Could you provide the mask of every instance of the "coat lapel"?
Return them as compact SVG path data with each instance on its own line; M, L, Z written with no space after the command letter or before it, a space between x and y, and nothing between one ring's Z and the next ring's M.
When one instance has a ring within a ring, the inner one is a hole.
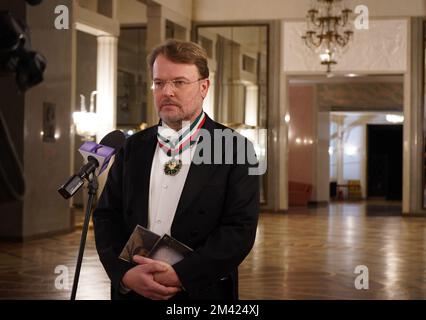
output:
M216 169L216 165L205 164L201 164L197 165L192 162L184 186L176 212L174 218L174 222L180 218L184 213L202 190L207 182L208 182ZM212 138L211 141L212 145L211 149L213 153L213 141L214 123L207 115L207 118L203 128L208 130L210 133ZM200 145L197 146L196 154L198 153Z
M150 179L152 163L157 141L156 137L157 127L154 128L149 134L141 138L141 144L137 146L136 152L137 156L135 161L136 173L132 178L134 185L141 185L142 187L139 192L134 194L135 209L137 210L137 219L139 224L147 228L148 220L149 199Z

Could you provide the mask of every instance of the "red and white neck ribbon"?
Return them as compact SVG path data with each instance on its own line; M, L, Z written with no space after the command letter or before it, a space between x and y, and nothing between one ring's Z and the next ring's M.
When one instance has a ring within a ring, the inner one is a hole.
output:
M180 154L195 143L196 143L198 134L205 121L206 117L204 112L202 111L198 117L190 125L182 129L182 133L176 138L166 137L164 135L165 130L162 126L158 128L157 138L160 148L169 156L173 157Z

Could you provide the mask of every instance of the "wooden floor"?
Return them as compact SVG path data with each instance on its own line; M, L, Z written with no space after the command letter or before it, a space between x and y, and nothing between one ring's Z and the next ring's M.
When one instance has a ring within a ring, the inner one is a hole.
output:
M328 207L313 209L292 209L286 214L261 214L255 247L240 268L240 298L245 299L426 299L426 217L401 217L399 204L358 202L354 203L332 203ZM69 299L81 230L71 234L33 241L22 244L0 243L0 299ZM90 230L77 299L109 299L109 281L103 270L94 247L93 234ZM358 265L365 265L369 271L369 290L357 290L354 285L357 275L353 272ZM68 268L69 290L59 290L55 288L55 269L59 264Z

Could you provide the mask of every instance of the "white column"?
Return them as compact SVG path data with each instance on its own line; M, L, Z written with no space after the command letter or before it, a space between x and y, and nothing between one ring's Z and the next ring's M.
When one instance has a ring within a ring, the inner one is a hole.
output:
M257 126L258 112L258 86L256 85L248 85L250 86L246 86L245 103L245 121L244 121L246 125L255 126Z
M408 70L404 76L404 100L403 165L403 205L402 210L404 214L424 213L422 196L423 194L422 177L424 173L423 164L423 111L422 92L424 67L423 52L423 46L424 42L423 33L423 20L419 17L411 17L409 27L409 49Z
M339 120L337 124L337 144L336 148L337 156L336 160L337 168L337 183L340 184L344 184L344 134L345 116L341 115L343 116L339 116Z
M160 44L165 40L166 36L166 20L164 16L162 6L158 5L159 4L149 2L147 9L147 32L146 49L149 54L156 46ZM146 82L148 87L147 106L147 122L148 126L155 125L159 119L155 108L154 103L151 87L152 82L150 80ZM149 79L151 80L151 75L149 75Z
M117 86L117 37L111 36L98 36L97 71L97 91L96 112L98 116L97 134L96 138L98 143L106 135L116 128L116 108ZM100 196L106 181L107 175L109 168L108 170L99 176L99 183L98 196ZM112 162L110 162L111 167Z
M278 210L288 210L288 148L289 150L288 141L288 135L289 125L284 119L289 110L288 78L284 72L280 78L281 93L280 100L281 107L279 108L278 113L279 124L277 130L277 134L273 129L271 138L275 141L279 141L278 155L277 160L278 160L279 176L278 186L279 194L278 199L276 199Z
M98 36L97 71L97 93L96 112L99 118L97 133L97 141L99 142L102 138L116 127L116 112L117 68L117 38L112 36Z
M315 176L315 189L314 200L317 202L328 202L329 198L330 164L330 159L329 155L328 150L330 139L330 117L328 112L320 112L316 111L317 126L316 133L316 137L312 138L315 144L315 148L316 152L315 158L316 158L314 170Z

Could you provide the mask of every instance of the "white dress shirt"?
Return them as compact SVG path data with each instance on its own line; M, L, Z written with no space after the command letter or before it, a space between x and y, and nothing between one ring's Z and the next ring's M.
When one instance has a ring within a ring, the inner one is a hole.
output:
M196 149L196 143L174 158L182 160L182 166L179 172L174 176L166 175L164 171L164 164L172 158L167 156L165 152L157 145L154 155L152 164L150 177L149 200L148 229L154 232L161 236L165 234L171 235L171 227L182 192L189 170L192 159ZM170 129L170 134L166 137L169 139L174 139L178 136L178 132ZM179 133L186 129L184 127ZM168 126L163 124L166 128Z

